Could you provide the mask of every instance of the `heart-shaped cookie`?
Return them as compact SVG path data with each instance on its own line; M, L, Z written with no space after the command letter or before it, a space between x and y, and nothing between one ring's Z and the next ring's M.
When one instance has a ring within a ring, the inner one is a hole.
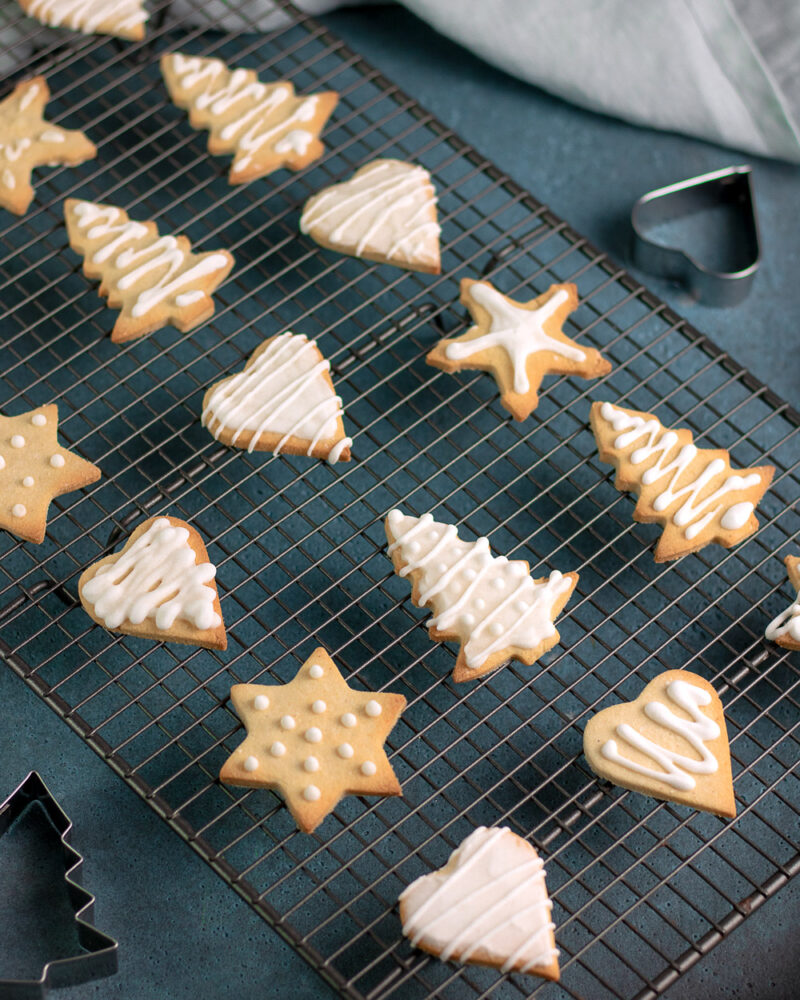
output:
M433 274L440 274L439 226L437 220L435 191L428 171L421 167L398 160L378 159L361 167L349 181L327 187L310 198L304 208L299 228L324 247L357 257Z
M216 568L209 562L206 547L198 532L186 522L174 517L152 517L137 527L122 549L89 566L81 575L78 586L81 604L94 621L112 631L158 640L164 640L216 649L226 649L227 642L215 580Z
M599 776L619 785L657 798L684 804L696 809L727 817L736 816L728 741L722 705L712 686L701 677L688 671L670 670L650 682L635 701L618 704L603 710L589 720L584 733L584 752L591 767Z

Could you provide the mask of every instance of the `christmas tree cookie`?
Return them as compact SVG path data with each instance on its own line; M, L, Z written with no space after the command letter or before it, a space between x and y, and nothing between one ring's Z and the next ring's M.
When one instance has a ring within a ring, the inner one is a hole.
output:
M403 933L413 945L444 960L491 966L505 973L514 971L540 976L553 982L559 979L558 950L555 946L554 925L551 919L552 904L547 893L543 864L534 847L507 828L479 827L472 832L451 855L443 868L419 878L408 886L399 897Z
M544 374L576 375L589 379L607 374L612 366L595 349L580 345L563 333L563 325L569 314L578 307L577 289L574 284L553 285L542 295L527 302L518 302L502 294L489 282L462 278L460 300L469 310L475 324L459 337L442 339L426 356L427 363L449 373L465 369L486 371L494 376L501 394L501 404L517 420L525 420L538 405L538 393Z
M200 535L191 525L177 518L161 516L148 519L136 529L121 550L89 566L80 576L78 587L81 604L94 621L112 631L157 640L165 640L213 649L226 649L227 642L215 580L216 567L208 561L208 553Z
M767 638L790 650L800 650L800 557L786 556L785 563L790 583L798 593L797 598L794 603L771 622L765 632Z
M131 40L142 40L145 36L145 23L148 17L143 0L17 0L24 13L51 27L65 27L87 34L103 34Z
M143 336L171 323L185 333L208 319L214 312L212 293L230 272L234 262L232 255L226 251L192 253L188 239L183 236L160 236L155 222L142 223L130 220L126 212L114 206L69 199L65 203L65 216L70 244L84 258L83 271L88 278L101 280L99 294L108 299L109 306L121 310L110 337L115 342L120 343Z
M431 639L459 641L460 648L453 672L454 682L468 681L491 672L512 658L530 665L560 640L553 622L567 602L578 580L578 573L552 571L547 578L532 579L527 561L492 556L487 538L468 543L459 538L456 527L435 521L429 512L421 517L408 516L395 509L386 518L388 550L398 576L411 578L413 603L427 606L435 613L428 626Z
M770 484L774 470L771 465L736 471L732 468L727 450L697 448L693 443L693 434L687 429L667 430L653 414L620 408L607 402L594 402L591 411L591 425L597 442L600 459L616 467L616 489L637 493L638 498L633 517L639 522L660 524L664 529L655 551L655 561L662 562L679 558L712 542L731 548L757 530L759 523L753 511Z
M44 77L39 76L17 85L12 93L0 103L0 206L18 215L25 214L33 199L34 192L31 182L32 169L44 165L64 165L75 166L94 157L97 151L94 145L81 131L70 131L50 123L43 115L49 96L49 89Z
M700 676L684 670L672 670L661 674L648 684L636 700L604 709L589 720L584 733L584 752L591 767L600 776L622 787L727 817L736 816L729 748L722 705L713 687Z
M350 180L324 188L305 203L299 229L324 247L357 257L433 274L440 274L439 226L437 219L435 191L427 169L400 160L378 159L361 167Z
M288 331L266 341L256 349L243 370L212 385L204 396L202 422L217 439L228 445L244 449L315 456L331 463L350 460L351 439L344 434L341 400L336 394L329 373L330 363L323 358L314 341Z
M173 53L161 57L161 70L171 97L176 105L189 111L190 124L194 129L209 129L208 149L211 154L235 154L229 175L230 184L244 183L266 175L282 167L298 170L319 158L325 149L318 136L338 103L338 95L332 91L297 98L292 82L280 81L267 84L260 82L254 70L230 69L220 60Z

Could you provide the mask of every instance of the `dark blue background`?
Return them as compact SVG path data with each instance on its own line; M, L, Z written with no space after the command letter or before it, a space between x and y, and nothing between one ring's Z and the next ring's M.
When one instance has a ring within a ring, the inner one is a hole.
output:
M58 993L62 1000L85 998L208 998L324 1000L331 992L108 768L7 669L0 671L0 796L14 787L33 768L39 770L76 824L75 843L86 855L84 882L97 896L97 924L120 940L120 972L115 978ZM628 213L633 199L648 189L749 158L741 154L692 140L636 128L570 106L489 67L444 40L409 15L387 8L341 12L325 18L330 27L429 109L613 257L623 259L629 234ZM713 310L691 303L683 293L653 281L653 287L723 348L796 406L800 373L800 280L797 207L800 202L800 170L789 165L753 160L762 232L764 264L750 298L734 310ZM669 991L669 998L792 998L800 962L797 946L800 893L792 883ZM0 873L5 857L0 843Z

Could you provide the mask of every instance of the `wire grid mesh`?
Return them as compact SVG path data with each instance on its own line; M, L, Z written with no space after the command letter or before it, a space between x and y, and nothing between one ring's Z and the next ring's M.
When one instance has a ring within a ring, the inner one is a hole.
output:
M798 870L798 665L763 639L764 623L787 604L782 561L799 531L798 415L670 310L311 19L297 15L253 25L246 3L154 4L147 42L132 45L44 30L9 3L0 8L16 40L2 58L27 59L25 71L46 72L52 93L48 117L88 132L100 155L78 169L41 170L35 206L22 220L2 219L3 413L58 400L63 441L103 468L98 485L54 502L45 543L37 548L0 536L0 596L4 659L344 996L372 997L656 996ZM404 692L410 703L388 743L403 789L402 799L345 799L312 837L300 834L275 795L221 787L216 772L243 733L226 697L233 681L287 681L317 643L325 646L356 685ZM534 670L509 665L477 684L456 687L448 680L455 649L432 643L385 555L382 517L397 505L461 524L464 536L488 535L495 551L581 574L580 585L559 623L562 641ZM500 822L530 838L545 856L562 961L562 984L437 962L402 940L395 903L402 886L442 862L473 826ZM775 463L775 482L759 508L760 532L732 552L711 547L666 567L652 562L655 528L632 523L632 500L614 491L587 426L590 399L614 399L692 428L704 446L730 448L737 464ZM713 682L724 699L740 817L732 824L613 788L596 780L581 756L582 725L598 708L637 694L647 679L674 666L694 669ZM237 261L209 324L185 336L170 328L120 348L107 339L113 321L67 246L61 203L70 194L123 205L136 219L156 218L163 232L185 232L200 250L229 247ZM240 189L226 186L227 159L212 159L160 83L158 55L177 48L292 80L300 91L332 87L341 93L322 161L296 175L283 172ZM95 628L76 602L79 571L117 545L142 518L160 511L185 517L202 533L218 571L230 644L224 654L140 641ZM529 298L555 281L576 281L582 302L570 322L570 333L601 349L615 370L600 382L549 378L534 417L515 425L499 407L492 378L478 374L448 377L424 365L423 356L436 338L466 328L456 297L459 277L489 275L506 292ZM289 326L320 340L344 403L356 461L344 467L220 448L199 424L201 394L211 382L239 367L259 342ZM370 265L320 250L296 232L299 210L308 195L380 154L413 160L432 170L439 195L445 274L436 278Z

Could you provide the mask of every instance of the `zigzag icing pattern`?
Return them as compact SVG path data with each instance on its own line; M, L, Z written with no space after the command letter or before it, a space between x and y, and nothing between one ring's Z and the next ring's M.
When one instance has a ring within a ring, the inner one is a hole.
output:
M138 39L144 36L143 26L149 17L141 0L18 0L25 13L52 27L66 27L88 34L98 33L116 35L123 38Z

